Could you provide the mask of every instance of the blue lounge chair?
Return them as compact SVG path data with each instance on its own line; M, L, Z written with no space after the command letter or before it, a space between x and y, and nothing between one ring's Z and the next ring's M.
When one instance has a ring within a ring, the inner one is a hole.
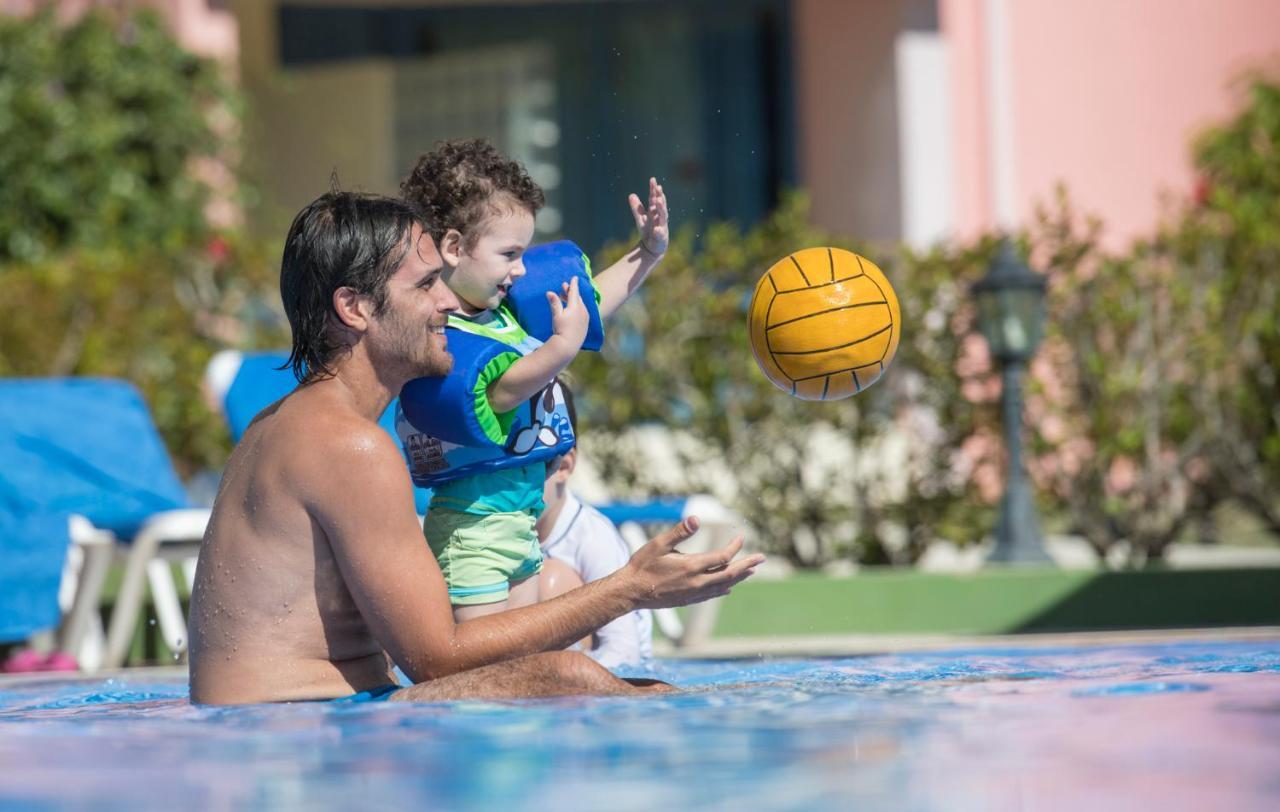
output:
M125 559L124 575L109 626L102 666L121 666L132 638L148 580L166 642L177 652L185 651L186 628L168 562L172 558L191 559L187 566L189 579L194 573L194 559L209 512L191 508L145 403L131 384L111 379L70 378L62 379L11 379L0 381L0 422L7 430L1 453L0 494L25 514L61 523L78 537L102 539L102 531L109 531L121 544L118 550ZM96 608L102 563L89 566L98 582L84 584L72 614L70 638L79 639ZM67 521L71 515L80 516L80 531ZM81 664L92 671L94 662Z
M13 504L8 482L0 478L0 488L5 492L0 499L0 643L22 642L60 625L61 615L58 596L64 566L71 543L68 515L33 511ZM6 443L0 446L0 468L9 469L12 453Z

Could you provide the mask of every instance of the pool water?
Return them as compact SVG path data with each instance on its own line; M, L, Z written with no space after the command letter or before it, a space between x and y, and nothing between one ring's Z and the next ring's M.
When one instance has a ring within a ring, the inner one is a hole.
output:
M635 699L583 699L488 703L337 705L315 703L219 709L190 706L184 681L127 680L0 683L0 808L357 809L602 809L610 811L668 809L890 809L917 810L1070 809L1280 809L1280 639L1257 642L1195 642L1133 647L968 649L916 654L798 660L662 661L650 672L687 688L683 694Z

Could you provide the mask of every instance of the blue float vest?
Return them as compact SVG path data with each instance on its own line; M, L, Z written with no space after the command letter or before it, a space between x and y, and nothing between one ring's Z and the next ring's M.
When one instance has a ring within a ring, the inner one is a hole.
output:
M432 487L485 472L546 461L571 449L576 441L563 395L555 382L517 408L505 437L499 443L486 432L475 409L475 389L480 374L491 360L507 352L526 356L552 335L551 308L544 294L548 291L562 292L562 285L577 276L582 297L591 314L584 349L598 350L603 342L603 329L591 278L589 261L577 246L567 240L531 248L523 255L526 274L514 283L504 304L517 323L503 330L452 316L446 329L448 349L455 361L449 375L414 379L402 389L395 422L415 486Z

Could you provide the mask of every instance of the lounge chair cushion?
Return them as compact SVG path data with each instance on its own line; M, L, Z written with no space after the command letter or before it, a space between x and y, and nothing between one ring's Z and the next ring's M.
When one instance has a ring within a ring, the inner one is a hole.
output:
M187 498L145 404L137 390L127 382L107 379L70 378L62 379L11 379L0 381L0 425L6 429L0 445L0 502L14 515L59 516L76 513L123 539L131 539L148 517L161 511L188 507Z
M37 632L56 627L60 619L58 596L61 575L70 540L67 515L34 514L11 510L8 504L0 499L0 643L23 641Z

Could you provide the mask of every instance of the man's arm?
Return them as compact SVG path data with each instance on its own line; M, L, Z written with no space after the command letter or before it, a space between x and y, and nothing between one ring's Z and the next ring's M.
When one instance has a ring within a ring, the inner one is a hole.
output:
M341 476L316 477L309 509L327 536L349 590L375 637L410 678L418 682L533 653L562 649L635 608L685 605L726 594L732 586L749 576L764 557L752 556L732 562L741 545L740 538L717 551L681 556L674 547L697 531L696 519L689 519L641 548L624 570L553 600L455 624L444 579L425 542L412 509L412 488L401 454L390 437L373 425L324 449L329 471L341 471Z
M655 178L650 178L648 206L643 205L639 197L633 193L629 198L629 205L641 236L637 246L610 267L595 275L594 284L600 295L599 310L602 320L606 319L637 290L653 269L661 262L669 243L669 215L664 191Z
M602 666L612 671L625 666L635 666L643 664L646 660L641 647L644 642L645 630L648 625L643 616L635 613L629 613L610 622L600 629L596 636L599 642L595 648L584 652Z
M643 661L645 649L644 628L648 625L641 614L630 612L605 624L596 632L597 645L592 650L585 652L594 660L610 670L626 665L637 665Z

